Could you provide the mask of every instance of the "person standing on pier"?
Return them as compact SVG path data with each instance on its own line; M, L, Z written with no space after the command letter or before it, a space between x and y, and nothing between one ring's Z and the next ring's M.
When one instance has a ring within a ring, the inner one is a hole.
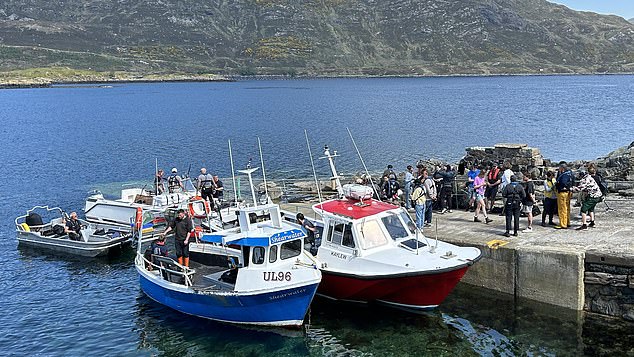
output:
M423 184L426 194L424 227L430 227L432 222L433 206L434 203L437 199L437 191L436 184L432 178L429 174L427 168L423 166L422 175Z
M512 175L510 179L510 183L506 185L502 191L502 195L505 199L505 207L504 207L506 218L506 231L503 236L510 237L511 221L513 219L513 236L518 236L520 209L521 203L525 196L525 192L522 186L518 183L515 175Z
M451 165L446 165L446 171L439 171L435 174L442 178L442 184L440 194L440 202L441 214L444 214L445 212L452 213L451 207L452 203L453 183L455 178L455 173L452 169Z
M473 183L474 187L475 199L476 206L474 216L474 222L481 222L478 217L480 211L481 209L485 219L485 223L487 224L493 221L488 217L484 200L484 196L486 183L485 174L484 170L480 170L475 178Z
M412 185L414 178L413 171L413 167L410 165L407 166L407 171L405 172L404 181L405 206L406 209L408 210L412 209L410 200L411 198Z
M514 173L511 169L511 163L506 161L503 165L504 171L501 178L500 189L503 191L506 186L511 183L511 178L514 174ZM502 211L500 214L501 216L505 214L506 206L506 197L505 199L503 195L503 206Z
M497 163L493 162L491 170L487 173L487 186L485 192L485 200L486 204L485 206L488 212L492 212L494 207L495 199L497 195L500 183L501 183L500 173L500 169Z
M467 183L468 195L468 202L467 211L475 207L476 199L476 194L474 188L474 182L476 178L479 174L481 170L474 164L471 164L469 170L467 174L468 179Z
M570 210L571 212L570 204L572 195L571 191L574 181L572 172L568 168L565 162L562 162L559 167L559 174L556 179L557 199L557 203L559 219L559 225L554 227L557 229L567 229L570 225Z
M554 174L551 170L546 173L546 178L543 183L544 187L544 197L542 219L542 226L546 226L546 215L549 218L548 225L554 225L553 218L555 212L557 207L557 197L555 189L555 181Z
M533 212L533 208L535 201L535 191L534 184L530 178L527 171L523 178L523 187L525 191L525 197L522 202L522 210L527 216L527 228L521 232L525 233L532 233Z
M594 210L597 204L602 201L603 195L599 186L593 176L596 175L596 168L593 166L588 167L588 171L582 179L577 187L573 187L572 190L587 193L587 198L583 201L581 209L582 221L582 225L575 230L585 230L589 227L595 227L595 221ZM589 224L586 222L589 215L590 220Z
M414 180L414 190L412 194L412 201L413 201L416 214L416 227L422 232L424 224L424 220L426 205L426 194L425 189L423 185L419 179Z

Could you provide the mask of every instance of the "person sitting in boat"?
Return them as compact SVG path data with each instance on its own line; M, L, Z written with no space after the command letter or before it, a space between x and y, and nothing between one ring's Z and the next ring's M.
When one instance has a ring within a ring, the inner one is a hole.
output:
M165 236L159 235L157 240L153 241L150 247L148 247L144 253L144 258L149 262L155 263L152 257L154 255L162 256L167 257L169 253L168 249L165 243ZM146 264L146 270L152 270L152 265L147 263Z
M165 189L164 182L164 171L161 169L159 169L156 174L154 181L154 183L156 190L156 194L159 195L163 193L164 193Z
M172 173L168 178L167 180L169 193L182 192L184 189L183 182L182 184L182 179L178 174L177 168L172 168L171 173Z
M302 213L298 213L296 216L297 221L306 232L306 236L305 241L306 244L311 244L311 245L315 243L315 237L316 227L307 219L305 217Z
M214 183L213 176L207 172L206 168L200 168L200 174L197 179L196 187L200 192L202 198L209 201L211 209L213 209L214 205L213 195L216 189Z
M186 216L184 209L179 209L176 217L169 225L162 234L163 238L170 232L173 230L175 235L175 251L178 263L187 267L189 266L189 237L195 233L195 232L191 217Z
M65 224L65 233L69 235L69 239L77 241L81 240L81 224L78 219L76 212L71 212L69 218Z

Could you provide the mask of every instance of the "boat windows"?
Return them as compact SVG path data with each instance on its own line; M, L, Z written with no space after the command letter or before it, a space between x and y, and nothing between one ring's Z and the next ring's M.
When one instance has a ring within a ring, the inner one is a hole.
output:
M361 237L360 237L359 241L362 249L369 249L384 245L388 243L388 238L382 229L381 224L376 220L368 220L363 222L360 226Z
M408 237L409 233L407 229L403 226L398 214L391 214L380 219L385 226L389 234L394 240Z
M269 256L269 263L273 263L277 260L278 246L276 245L274 245L270 247Z
M340 244L342 243L344 227L344 224L337 224L333 226L332 226L330 230L329 242L330 241L331 241L336 244Z
M411 217L407 212L403 211L400 212L400 217L402 218L405 223L406 226L410 232L410 233L415 234L416 232L416 227L414 222Z
M339 223L339 224L331 225L328 233L327 240L336 244L346 246L346 247L355 248L354 237L353 239L352 228L350 224Z
M280 259L284 260L287 259L300 255L302 247L301 240L297 239L282 244L280 250Z
M264 263L265 250L264 247L257 246L259 247L253 247L252 262L255 264L260 264Z

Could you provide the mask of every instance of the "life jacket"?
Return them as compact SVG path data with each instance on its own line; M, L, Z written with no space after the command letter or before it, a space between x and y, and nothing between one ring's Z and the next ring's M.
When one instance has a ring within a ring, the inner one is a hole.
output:
M499 178L500 169L498 168L490 170L487 176L489 183L493 183L497 181Z
M170 175L168 178L168 187L170 191L173 191L175 189L180 188L179 179L178 181L177 175Z

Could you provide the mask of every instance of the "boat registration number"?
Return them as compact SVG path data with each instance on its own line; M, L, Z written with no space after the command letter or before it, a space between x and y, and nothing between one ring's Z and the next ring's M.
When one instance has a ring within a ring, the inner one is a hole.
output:
M263 277L264 281L290 281L292 280L292 276L291 272L263 272Z

